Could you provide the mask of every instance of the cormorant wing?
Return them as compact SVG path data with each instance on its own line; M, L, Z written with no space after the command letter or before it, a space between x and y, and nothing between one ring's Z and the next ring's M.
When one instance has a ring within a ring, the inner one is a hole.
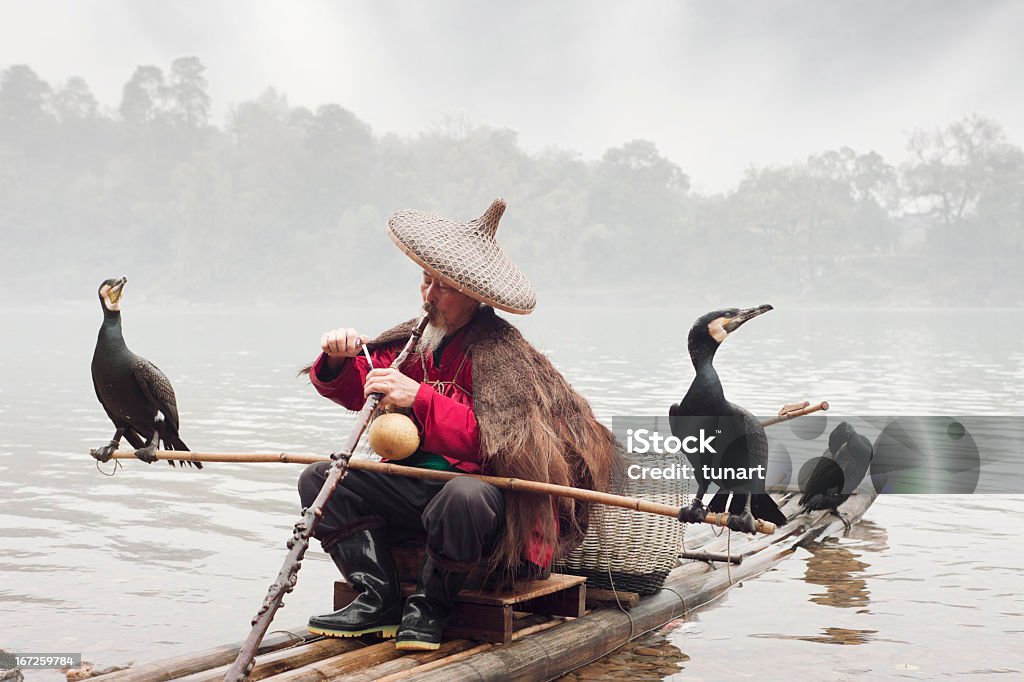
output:
M836 460L843 473L842 493L851 493L859 486L867 473L873 458L873 448L869 439L858 433L854 432L847 442L845 447L837 454Z
M169 380L158 367L146 359L136 356L133 363L132 370L137 383L151 405L162 412L165 418L176 432L178 428L179 421L174 390Z
M803 494L799 502L801 506L813 505L815 496L839 494L842 490L844 478L842 470L831 452L827 451L824 455L817 459L814 467L802 486Z

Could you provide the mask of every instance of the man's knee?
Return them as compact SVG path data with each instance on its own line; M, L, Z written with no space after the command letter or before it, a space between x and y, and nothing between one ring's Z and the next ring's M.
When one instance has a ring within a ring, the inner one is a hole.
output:
M319 462L308 465L299 476L297 484L299 495L303 508L310 506L322 488L325 480L327 471L332 462Z
M439 494L450 513L462 512L471 513L484 511L501 515L504 510L504 500L501 491L494 486L474 478L466 477L458 477L447 482Z
M439 560L464 564L477 562L493 543L504 522L504 500L502 491L496 487L468 477L450 480L424 510L421 520L426 531L428 551Z
M501 490L491 485L470 477L461 477L449 480L425 509L422 515L423 526L428 529L442 519L449 524L468 524L480 528L498 525L504 520L504 499Z

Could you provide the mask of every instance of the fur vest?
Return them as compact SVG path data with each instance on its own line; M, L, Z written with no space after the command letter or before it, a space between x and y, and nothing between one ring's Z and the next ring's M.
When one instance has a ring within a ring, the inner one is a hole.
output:
M473 407L480 432L481 457L485 474L607 491L617 454L617 446L611 432L597 421L588 402L577 393L544 355L527 342L513 325L496 315L492 307L482 306L471 322L462 344L472 363ZM540 563L546 564L552 550L558 555L580 544L588 524L589 505L566 498L506 491L506 532L493 557L493 568L511 570L519 564L526 548L539 543L550 550ZM384 332L370 343L370 349L406 342L415 323L413 319Z

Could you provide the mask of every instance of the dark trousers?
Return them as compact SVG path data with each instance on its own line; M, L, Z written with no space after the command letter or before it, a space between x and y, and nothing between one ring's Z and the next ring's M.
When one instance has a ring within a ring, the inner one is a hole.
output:
M427 552L452 569L466 570L492 548L504 524L505 505L502 490L475 479L462 477L445 482L426 481L371 472L349 470L328 502L315 534L327 551L339 540L361 530L384 527L393 541L426 535ZM298 488L303 508L310 506L321 490L331 463L322 462L308 466L299 477Z

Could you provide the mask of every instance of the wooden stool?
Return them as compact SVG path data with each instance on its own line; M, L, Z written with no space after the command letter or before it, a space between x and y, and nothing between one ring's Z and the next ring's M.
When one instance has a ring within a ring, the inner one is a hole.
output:
M514 612L553 616L580 617L585 613L586 586L584 577L552 573L547 579L518 581L510 592L478 589L465 589L456 597L452 617L444 633L446 638L463 638L486 642L507 643L512 641L514 633ZM416 552L422 557L422 550L409 550L405 548L393 548L403 585L403 593L407 596L415 590L415 583L405 581L409 573L406 569L413 565L418 566L420 561L410 562ZM334 589L334 609L341 609L353 600L357 593L342 581L336 581Z

